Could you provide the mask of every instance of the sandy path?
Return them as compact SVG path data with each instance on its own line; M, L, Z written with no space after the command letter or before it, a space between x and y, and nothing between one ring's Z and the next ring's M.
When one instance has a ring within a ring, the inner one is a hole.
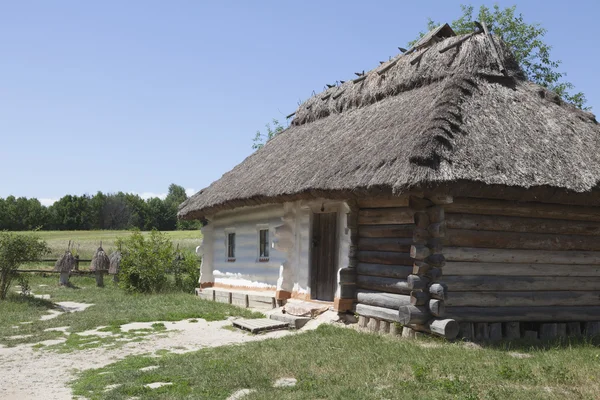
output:
M231 325L230 321L207 322L200 319L194 323L187 320L176 322L163 322L167 328L166 337L151 337L141 342L128 343L117 349L98 348L62 354L46 350L33 350L30 345L22 345L11 348L0 348L0 374L3 378L0 382L0 399L6 400L41 399L71 399L72 395L67 383L74 378L76 372L88 369L101 367L121 359L129 355L136 355L164 350L180 353L206 348L268 339L293 334L293 331L275 331L260 335L250 335L244 332L227 330L223 326ZM136 323L122 326L122 330L146 328L153 323Z

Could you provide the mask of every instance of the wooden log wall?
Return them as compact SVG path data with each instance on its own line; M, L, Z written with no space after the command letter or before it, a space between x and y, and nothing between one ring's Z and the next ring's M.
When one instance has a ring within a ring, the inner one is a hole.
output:
M505 337L518 335L518 323L558 323L600 321L600 207L509 201L493 199L454 198L454 202L445 207L446 236L443 241L445 258L444 277L449 293L446 305L446 315L462 323L463 330L481 338L490 338L492 323L504 323ZM540 338L553 334L555 327L539 326ZM562 325L556 332L563 332ZM476 323L474 328L467 323ZM569 332L567 323L564 331ZM530 331L529 337L536 332Z
M440 282L445 261L443 253L444 238L446 229L444 206L452 202L452 198L448 196L405 196L383 199L366 199L358 202L358 243L356 275L356 312L365 318L378 319L413 326L416 330L425 331L450 338L455 337L458 332L458 325L455 321L444 319L446 285Z

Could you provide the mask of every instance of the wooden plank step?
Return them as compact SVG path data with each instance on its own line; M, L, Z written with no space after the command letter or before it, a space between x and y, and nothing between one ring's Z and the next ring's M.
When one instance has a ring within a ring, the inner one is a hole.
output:
M258 319L237 319L232 321L232 325L238 328L250 331L252 333L257 333L262 331L266 331L282 329L286 329L290 327L289 322L285 322L273 320L268 318L260 318Z

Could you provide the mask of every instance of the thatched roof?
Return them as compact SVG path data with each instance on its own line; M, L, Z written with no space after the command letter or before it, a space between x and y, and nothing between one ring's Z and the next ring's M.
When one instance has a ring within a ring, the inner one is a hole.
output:
M108 256L101 246L95 252L91 261L90 267L90 271L104 271L109 269L110 265L110 260Z
M600 179L600 128L593 114L579 110L561 101L557 95L526 80L514 58L499 39L494 39L508 76L502 74L485 34L480 34L445 52L439 51L462 38L451 37L411 53L401 55L367 73L367 78L357 83L350 81L312 97L300 105L290 126L218 180L180 205L179 217L189 219L202 217L220 210L246 205L337 193L358 193L376 189L399 194L418 187L427 187L464 181L487 185L502 185L525 188L548 187L580 192L589 191L597 185Z
M120 269L120 265L122 257L122 255L120 251L114 251L109 257L110 262L109 267L108 273L112 275L115 275L119 273Z
M67 250L56 262L54 267L54 271L61 272L70 272L75 268L76 260L75 258L69 250Z

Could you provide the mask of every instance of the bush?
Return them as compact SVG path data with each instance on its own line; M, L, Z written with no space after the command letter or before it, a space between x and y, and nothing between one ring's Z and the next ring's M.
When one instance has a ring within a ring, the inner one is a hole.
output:
M18 234L0 231L0 300L5 299L13 279L17 275L17 271L20 265L27 261L33 261L38 259L43 255L49 252L46 242L41 240L34 234Z
M200 271L200 261L196 254L190 251L182 251L174 261L173 270L175 281L175 285L176 289L189 293L193 293L198 284Z
M162 234L156 230L154 230L146 237L138 231L134 232L131 236L117 241L117 245L122 247L122 257L119 274L119 285L126 290L130 292L153 293L164 291L168 285L168 281L167 272L172 266L175 254L172 243L166 235Z

